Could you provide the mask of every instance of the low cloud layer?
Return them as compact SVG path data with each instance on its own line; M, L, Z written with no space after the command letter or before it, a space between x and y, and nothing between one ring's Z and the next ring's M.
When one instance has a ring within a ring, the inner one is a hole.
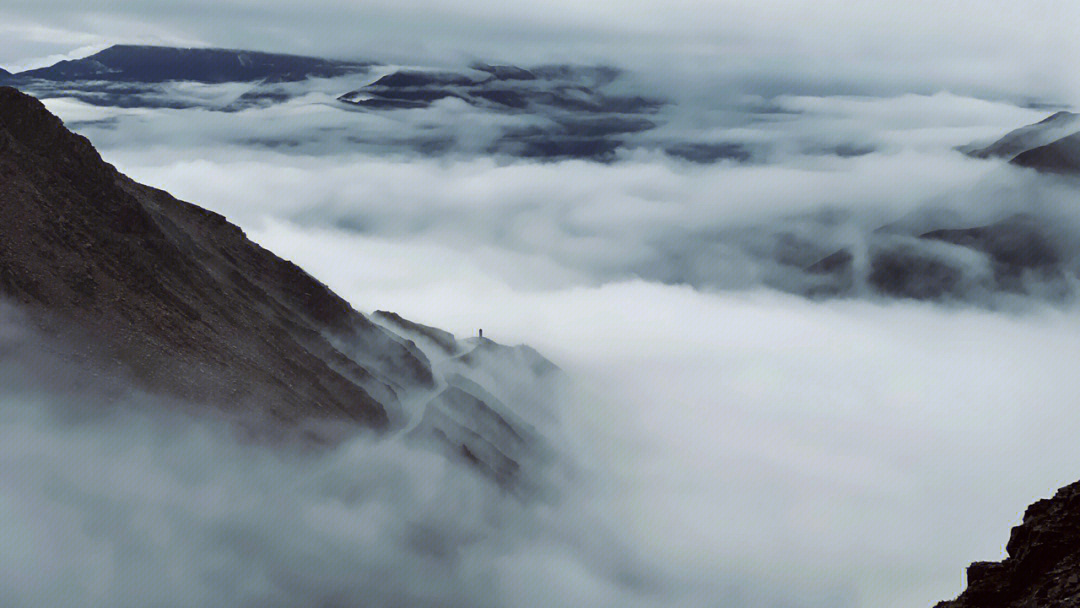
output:
M228 114L202 110L123 110L91 107L69 99L51 99L48 105L89 137L127 174L213 208L252 230L273 230L282 222L302 228L315 239L358 236L411 242L437 259L469 258L496 278L519 286L590 285L635 278L713 290L767 285L802 294L817 285L805 269L840 249L863 251L877 242L880 227L895 224L916 235L935 229L978 227L1022 212L1063 230L1059 249L1068 257L1077 252L1079 223L1068 184L993 160L972 159L956 151L960 145L993 139L1018 126L1041 120L1047 112L948 94L876 98L780 96L770 100L767 112L748 99L715 116L694 105L667 108L658 128L608 164L583 161L540 163L483 154L485 148L507 124L531 120L517 115L499 116L463 104L389 113L347 112L319 92L279 106ZM724 142L754 151L750 159L703 165L686 162L649 147L648 139L675 141L692 136L701 141ZM976 280L989 273L988 261L969 251L945 251ZM418 153L409 142L436 133L456 143L438 156ZM975 293L963 297L1001 306L1000 297ZM286 256L296 246L283 238Z
M959 592L967 562L996 558L1026 503L1077 477L1076 362L1080 340L1074 305L1028 301L1014 309L862 298L815 302L768 288L770 234L804 233L823 250L864 238L886 222L917 221L928 207L964 227L1022 210L1054 218L1070 238L1078 234L1072 185L992 161L968 159L953 149L1041 119L1047 112L950 93L863 96L809 94L731 95L722 111L688 103L665 117L664 132L759 145L760 158L701 167L641 148L609 164L575 161L540 163L481 155L475 142L435 158L394 142L422 130L450 130L467 143L493 132L491 117L458 105L382 116L333 108L331 85L283 105L228 114L201 110L117 110L52 99L48 105L130 176L227 215L257 241L308 270L362 310L389 309L422 323L538 348L574 378L574 391L555 403L560 452L573 466L552 501L522 502L442 457L409 448L396 436L380 441L364 435L328 451L276 449L241 440L215 424L161 412L171 407L119 384L103 384L54 358L11 309L0 309L0 441L5 462L0 497L0 603L16 605L180 605L703 606L892 607L929 604ZM189 87L190 96L225 94L216 89Z
M1072 315L1049 311L1021 317L920 305L886 306L854 302L825 305L763 291L735 297L637 282L590 289L525 293L506 288L478 293L466 312L462 299L439 306L438 292L369 290L365 297L398 302L414 316L449 327L481 317L496 339L526 338L575 374L577 396L557 404L571 455L580 464L580 476L562 486L559 501L523 503L441 457L407 448L398 440L361 437L331 451L297 452L238 441L228 430L161 413L147 395L61 391L56 361L48 380L18 372L36 343L6 316L1 369L7 378L2 392L4 469L0 529L5 530L3 599L8 605L123 605L165 602L180 605L364 605L514 606L543 605L696 606L719 600L729 606L898 606L926 604L957 592L968 560L998 558L1008 529L1027 502L1074 478L1077 453L1071 367L1080 329ZM97 412L71 418L79 404Z

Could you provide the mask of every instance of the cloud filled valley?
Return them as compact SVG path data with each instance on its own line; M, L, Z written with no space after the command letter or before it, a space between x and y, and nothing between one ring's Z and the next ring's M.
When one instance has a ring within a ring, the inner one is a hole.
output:
M1018 103L1016 96L945 92L787 92L727 81L687 84L681 75L642 67L595 95L608 101L672 82L666 104L644 116L650 128L620 133L611 154L532 156L496 145L508 134L568 125L563 109L505 113L457 97L389 111L347 107L337 98L393 71L271 83L282 99L224 110L250 89L233 83L165 83L152 89L154 103L94 104L54 89L44 104L128 177L224 215L257 244L297 264L383 328L414 341L436 376L435 386L405 392L388 433L363 432L326 446L287 442L276 447L112 375L87 372L74 352L35 331L14 306L0 307L0 449L11 466L0 473L1 603L6 605L465 606L695 606L884 607L923 605L958 594L969 561L1001 558L1005 532L1028 502L1077 477L1078 393L1080 233L1077 178L971 153L1062 108ZM508 405L497 419L543 447L520 457L539 472L517 486L501 484L464 461L491 464L479 450L447 459L409 436L430 420L426 400L453 385ZM498 343L533 348L472 355L478 328ZM522 369L549 360L562 371L540 383ZM447 331L407 327L377 309Z

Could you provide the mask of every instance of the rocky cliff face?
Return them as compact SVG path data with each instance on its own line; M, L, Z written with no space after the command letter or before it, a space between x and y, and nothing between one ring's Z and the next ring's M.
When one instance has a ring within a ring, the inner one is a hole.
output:
M539 456L544 441L491 391L516 398L507 388L521 388L517 395L537 395L536 386L556 368L529 348L457 340L449 333L383 312L369 319L300 268L253 243L224 217L130 180L102 160L87 139L69 132L39 101L12 88L0 87L0 300L13 303L47 334L56 337L79 364L111 373L142 389L232 417L249 426L339 434L360 428L408 432L411 439L465 463L507 487L516 486ZM427 404L424 416L412 420L401 403Z
M1052 498L1037 501L1026 509L1022 524L1013 528L1007 546L1008 558L1001 562L975 562L967 568L967 589L955 600L938 603L936 608L1061 608L1080 606L1080 481L1060 489Z
M0 294L35 312L41 322L68 332L72 327L92 338L78 340L94 359L118 364L140 384L154 390L289 421L311 418L350 419L379 429L389 425L401 393L411 386L431 386L433 379L427 358L411 343L374 324L301 269L254 244L224 218L127 179L100 158L88 141L70 132L36 100L8 87L0 90L0 207L5 221L0 222Z

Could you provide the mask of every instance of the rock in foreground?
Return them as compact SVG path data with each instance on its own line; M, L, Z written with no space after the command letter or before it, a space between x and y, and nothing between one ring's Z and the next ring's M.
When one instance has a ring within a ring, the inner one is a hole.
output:
M975 562L967 568L968 587L957 599L936 604L936 608L1068 608L1080 606L1080 481L1059 489L1053 498L1040 500L1029 506L1024 515L1023 523L1012 530L1007 546L1008 558L1001 562Z

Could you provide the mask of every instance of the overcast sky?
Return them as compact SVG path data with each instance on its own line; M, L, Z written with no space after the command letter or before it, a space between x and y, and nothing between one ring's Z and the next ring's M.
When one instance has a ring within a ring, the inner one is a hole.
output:
M472 56L525 63L541 61L603 61L678 75L693 71L763 81L791 81L818 86L832 85L860 92L934 91L941 89L1069 104L1080 98L1080 79L1071 65L1080 52L1075 32L1080 20L1080 4L1067 0L978 0L883 2L764 0L750 3L730 0L629 0L588 3L566 0L537 3L509 3L487 0L453 3L430 0L371 0L360 3L337 0L311 0L303 3L281 0L199 0L188 2L103 0L91 4L75 0L8 0L0 10L0 65L19 68L47 63L73 51L82 53L118 42L224 46L382 60L458 61Z

